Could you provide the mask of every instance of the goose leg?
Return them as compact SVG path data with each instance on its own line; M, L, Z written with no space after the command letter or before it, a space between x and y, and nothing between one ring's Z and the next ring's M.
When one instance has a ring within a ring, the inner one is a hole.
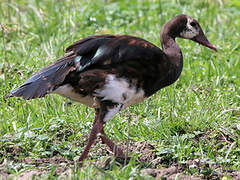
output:
M131 157L126 157L122 150L114 144L111 140L107 138L106 134L104 131L104 126L105 122L103 120L104 115L102 115L106 113L100 113L103 112L98 109L96 109L95 112L95 117L92 129L91 130L87 145L86 146L84 150L79 159L79 165L81 168L83 164L82 164L83 162L86 158L88 154L91 147L97 138L97 134L99 133L101 134L100 137L103 143L105 143L110 149L114 154L116 158L119 162L123 163L126 158L127 162L130 158Z
M105 143L110 149L114 154L116 158L124 159L125 158L125 154L123 153L122 149L118 147L118 146L113 143L115 142L113 142L109 139L107 137L103 129L103 127L100 131L101 134L100 137L103 143Z
M98 132L99 134L99 128L100 130L99 125L100 125L99 120L99 111L97 108L95 112L95 117L92 129L91 130L90 136L89 137L88 142L84 150L79 159L79 166L81 167L84 160L87 156L92 145L95 141L97 137Z
M117 146L114 142L109 139L104 131L104 122L101 121L100 124L99 128L100 127L99 131L101 135L100 136L101 139L103 143L107 145L114 154L114 155L118 161L122 163L126 160L129 161L131 157L126 157L126 156L122 149Z
M117 158L115 159L121 163L122 163L125 161L129 161L130 159L130 157L126 157L126 156L121 148L120 148L116 145L109 139L104 131L104 126L105 122L115 115L115 114L121 110L122 106L123 105L115 103L108 101L104 101L106 102L102 102L101 107L100 115L99 120L99 128L100 137L103 143L107 145L114 154L114 156ZM115 113L112 113L113 112ZM112 115L109 115L110 114Z
M103 143L105 143L110 149L114 154L114 157L115 155L117 161L121 163L124 163L125 161L128 162L129 162L129 161L131 157L127 157L126 155L121 148L120 148L116 145L109 139L107 137L104 131L103 132L103 128L102 131L99 132L101 133L100 137Z

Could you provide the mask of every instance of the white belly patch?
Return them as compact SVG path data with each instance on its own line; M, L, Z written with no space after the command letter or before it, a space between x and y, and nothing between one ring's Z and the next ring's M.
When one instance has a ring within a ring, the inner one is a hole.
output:
M144 97L144 92L142 89L138 89L134 86L130 85L128 81L126 79L122 78L116 78L116 76L111 74L112 75L108 75L106 79L106 83L103 87L103 88L95 90L95 96L103 98L103 100L109 100L113 102L122 104L124 109L130 105L138 103L144 100L145 96Z
M82 96L74 91L73 87L69 84L68 84L61 86L57 88L57 89L52 92L68 98L74 101L76 101L82 104L86 105L90 107L95 107L93 108L99 107L99 105L98 101L94 100L95 99L91 96Z
M115 114L129 106L140 102L144 100L145 96L144 97L144 92L142 89L138 89L134 86L130 85L128 81L126 79L122 78L116 78L116 76L111 74L107 76L106 80L106 84L100 89L95 90L95 92L94 96L103 98L101 99L104 100L108 100L119 104L113 107L114 108L109 109L103 120L105 122L109 121Z
M118 104L117 105L110 109L108 109L108 111L103 120L106 122L112 118L115 114L129 106L133 104L136 104L144 100L144 98L145 98L143 89L138 89L134 86L130 84L129 83L127 79L122 78L118 78L114 75L111 74L107 76L105 84L102 88L98 89L96 89L93 95L94 96L82 96L82 95L75 92L73 88L70 84L68 84L61 86L54 91L52 92L62 96L66 97L70 99L86 105L90 107L96 108L100 107L98 98L101 98L101 100L108 100Z

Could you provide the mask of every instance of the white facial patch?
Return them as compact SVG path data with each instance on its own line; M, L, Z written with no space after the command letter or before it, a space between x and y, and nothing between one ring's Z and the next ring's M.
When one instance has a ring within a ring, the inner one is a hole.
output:
M188 16L188 20L186 25L186 29L184 30L180 33L181 37L188 39L190 39L198 35L199 33L199 28L196 26L194 27L189 23L193 22L193 19L189 17Z

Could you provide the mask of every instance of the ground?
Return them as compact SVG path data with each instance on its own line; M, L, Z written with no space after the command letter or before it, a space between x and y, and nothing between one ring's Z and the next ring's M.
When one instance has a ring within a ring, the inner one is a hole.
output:
M202 1L180 0L133 0L129 1L95 0L91 1L71 0L62 1L52 0L28 0L2 0L0 4L0 20L1 25L0 44L0 179L95 179L162 179L239 179L240 163L240 57L240 33L240 2L236 0L210 0ZM55 95L48 96L44 98L27 101L17 98L4 98L11 90L20 85L36 71L49 64L64 54L64 49L75 41L93 34L127 34L141 37L161 47L159 34L164 24L174 16L182 13L186 14L198 20L209 41L218 48L218 54L212 51L188 40L176 39L181 48L184 58L184 64L183 71L178 81L172 85L160 91L140 104L132 106L115 116L105 127L106 132L110 138L127 150L132 158L127 164L121 164L117 162L104 144L97 142L91 150L83 168L78 168L77 161L86 143L93 122L94 114L92 109Z
M227 178L240 179L240 171L234 171L225 169L219 165L212 162L205 161L199 158L200 159L189 160L181 164L173 163L170 167L163 162L161 158L158 158L154 146L145 142L137 142L129 144L129 155L133 152L138 155L135 160L134 164L143 169L138 173L143 177L151 177L171 179L192 179L197 180L206 179L216 179ZM54 156L50 158L33 159L26 157L21 163L22 165L34 167L24 171L18 174L17 177L20 179L45 178L49 171L49 166L55 167L51 171L51 176L56 176L60 179L63 178L73 178L74 176L76 166L78 166L76 162L68 160L63 157L59 156ZM114 169L112 168L118 164L109 150L108 156L104 159L93 161L86 163L83 169L89 166L97 169L96 175L100 176L103 174L111 179L115 178L103 171ZM16 177L10 173L6 170L8 162L4 162L1 166L0 174L3 179L7 178L11 178ZM102 151L98 156L104 156L107 154ZM185 173L189 171L195 172L195 174ZM125 144L119 144L126 148L128 146ZM107 150L103 146L102 149Z

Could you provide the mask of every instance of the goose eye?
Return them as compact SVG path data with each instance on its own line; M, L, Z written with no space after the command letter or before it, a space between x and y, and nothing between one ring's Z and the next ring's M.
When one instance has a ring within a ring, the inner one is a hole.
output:
M190 24L192 27L196 26L196 23L192 21Z

